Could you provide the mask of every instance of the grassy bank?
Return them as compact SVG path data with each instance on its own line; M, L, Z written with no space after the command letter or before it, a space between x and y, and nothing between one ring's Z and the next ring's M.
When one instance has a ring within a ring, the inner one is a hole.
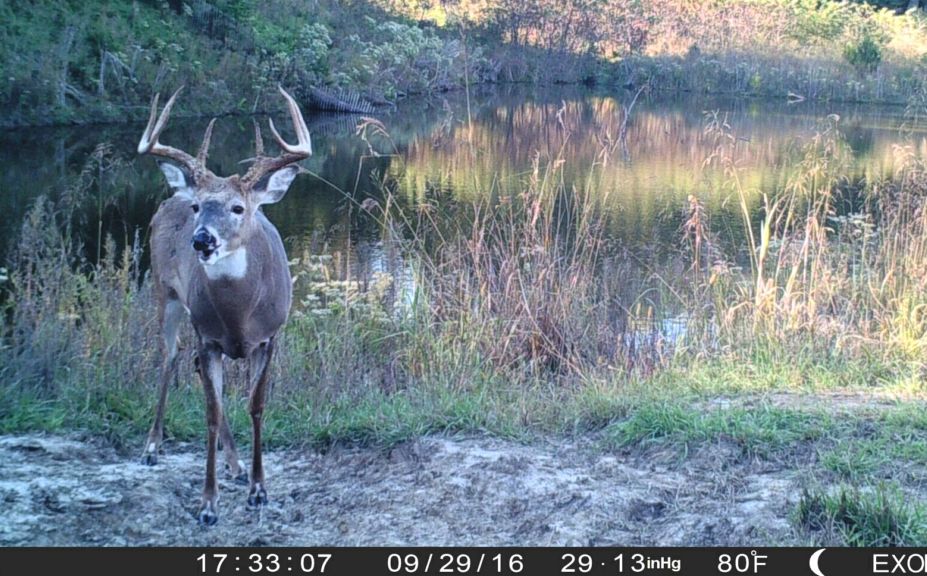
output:
M0 67L4 80L0 95L4 110L0 123L6 125L141 121L151 95L185 86L189 113L196 115L264 112L264 99L280 82L305 99L309 87L327 88L337 95L343 89L379 104L407 95L462 86L465 74L480 82L485 64L477 48L467 55L459 40L430 26L420 27L405 15L389 13L373 2L275 0L271 2L236 0L165 2L156 0L125 2L64 2L49 0L34 3L0 2L0 15L6 24L0 34Z
M573 83L803 99L902 103L924 86L927 22L922 9L905 14L860 3L819 2L815 0L702 0L680 3L627 0L554 2L550 0L431 3L408 0L270 0L190 0L93 3L45 0L31 3L0 2L0 16L7 25L0 32L0 110L0 125L141 121L150 95L186 85L185 108L192 115L265 112L265 96L280 82L306 101L312 87L358 95L375 104L389 103L410 94L431 93L486 82Z

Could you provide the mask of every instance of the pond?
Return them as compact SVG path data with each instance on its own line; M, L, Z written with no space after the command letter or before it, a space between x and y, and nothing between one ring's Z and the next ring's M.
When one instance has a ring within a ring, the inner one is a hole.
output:
M742 227L739 205L721 169L705 164L718 143L705 129L707 116L725 119L735 136L740 177L750 191L749 205L757 219L761 217L762 191L772 193L787 181L798 149L820 129L822 120L833 113L839 116L838 126L852 151L848 179L891 174L894 146L902 142L903 108L839 104L714 98L696 95L643 94L632 106L623 146L619 140L625 108L634 100L633 92L590 90L568 87L527 88L518 86L474 90L468 103L464 92L405 102L377 115L387 136L370 126L365 139L355 130L362 117L306 112L316 154L302 164L310 173L297 179L285 200L266 209L290 246L311 240L315 250L335 255L371 271L384 256L379 237L382 227L356 206L371 197L381 203L386 189L404 209L446 203L466 204L522 191L534 164L563 160L561 177L565 191L587 187L606 199L607 235L626 247L678 246L689 195L696 194L720 229ZM147 223L168 190L152 158L135 156L134 149L143 126L135 124L10 130L0 135L0 205L6 217L0 228L0 252L7 254L29 205L42 193L55 197L73 189L93 150L105 142L116 161L100 173L85 174L86 188L79 213L78 230L90 261L99 253L100 239L110 233L119 245L131 241L136 233L145 234ZM252 120L247 117L224 117L216 124L209 165L220 176L243 169L240 161L253 155ZM192 152L197 148L208 119L173 118L161 140ZM927 131L913 133L914 144L924 154ZM289 126L282 117L277 125Z

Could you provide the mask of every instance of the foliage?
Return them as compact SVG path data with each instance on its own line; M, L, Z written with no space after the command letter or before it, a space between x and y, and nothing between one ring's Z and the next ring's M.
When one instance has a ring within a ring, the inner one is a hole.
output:
M444 41L429 30L424 30L416 26L390 21L378 23L368 18L371 33L363 36L355 34L346 38L343 45L345 66L333 78L333 83L339 86L348 87L359 85L370 86L387 98L392 99L405 94L426 91L430 88L448 88L461 83L463 53L462 48L457 41Z
M380 97L450 88L462 84L464 73L459 40L387 15L373 5L345 5L335 1L310 3L281 0L265 3L242 0L215 1L189 0L177 13L163 2L119 2L89 3L41 1L32 5L2 1L0 11L6 25L0 33L0 72L5 80L0 90L4 124L115 120L139 116L151 94L186 84L188 109L204 114L255 109L263 92L281 82L298 92L316 86L337 85ZM476 50L469 62L477 67L483 62Z
M846 28L851 15L852 8L848 4L818 0L792 0L789 7L794 18L795 27L790 31L797 40L804 42L816 40L831 41L838 40Z
M275 0L202 0L86 3L43 0L27 4L3 0L0 9L5 26L0 31L0 103L4 109L3 124L103 121L140 117L150 94L186 84L188 109L200 114L258 110L264 91L282 82L299 94L313 87L345 88L381 100L499 79L594 83L603 81L660 88L779 95L793 91L809 98L904 101L909 94L913 66L927 56L927 23L917 12L903 15L866 4L808 0L699 0L683 3L657 3L650 0L571 0L565 4L551 0L460 0L445 3L396 0L362 0L358 2ZM870 80L877 67L883 79Z
M877 42L869 35L863 35L857 42L847 45L844 50L844 56L848 62L860 71L872 72L876 69L882 60L882 50Z
M818 490L805 490L799 503L798 514L800 525L812 532L828 531L838 538L838 545L866 547L905 546L922 546L927 540L927 534L924 530L924 508L919 505L911 505L907 496L896 489L880 485L875 491L868 491L843 487L831 492Z

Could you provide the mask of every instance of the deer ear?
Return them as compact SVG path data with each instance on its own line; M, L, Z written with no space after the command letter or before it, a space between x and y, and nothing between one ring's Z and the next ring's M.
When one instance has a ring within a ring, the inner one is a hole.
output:
M262 178L252 188L252 198L255 203L259 205L276 203L282 199L293 181L300 171L300 167L291 165L280 169Z
M188 189L194 187L194 182L192 176L185 170L173 164L166 162L158 162L158 166L164 175L170 187L174 193L182 193L189 194Z

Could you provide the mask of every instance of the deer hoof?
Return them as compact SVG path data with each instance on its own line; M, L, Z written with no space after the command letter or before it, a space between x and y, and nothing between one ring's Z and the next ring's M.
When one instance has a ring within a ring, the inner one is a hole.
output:
M233 467L231 463L226 463L226 469L230 474L235 484L242 485L249 485L249 475L244 465L244 461L238 460L237 465Z
M252 487L247 501L249 506L256 507L265 505L268 503L268 499L266 491L260 483L255 483Z
M158 464L158 449L156 443L148 443L145 451L141 459L141 464L148 466L153 466Z
M205 526L214 526L218 521L218 515L213 504L207 501L202 506L197 516L199 524Z

